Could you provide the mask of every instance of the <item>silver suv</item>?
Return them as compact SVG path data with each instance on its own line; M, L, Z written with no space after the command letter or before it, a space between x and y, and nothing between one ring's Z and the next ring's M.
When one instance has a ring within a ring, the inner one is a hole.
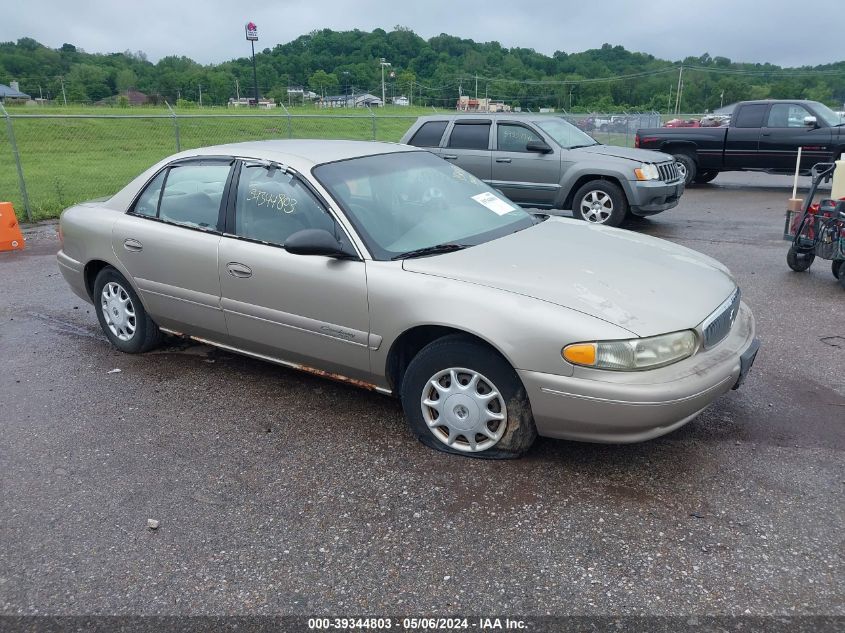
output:
M672 156L663 153L601 144L559 116L498 114L421 116L403 137L401 142L426 149L455 164L497 189L520 206L547 209L571 209L575 218L611 226L619 226L628 215L647 216L675 207L684 191L684 184Z

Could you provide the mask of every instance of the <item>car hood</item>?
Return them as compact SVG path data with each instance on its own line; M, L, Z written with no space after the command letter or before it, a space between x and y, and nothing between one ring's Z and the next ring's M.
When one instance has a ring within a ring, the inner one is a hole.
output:
M595 154L641 162L659 163L669 161L672 157L664 153L636 148L630 148L598 144L593 146L578 148L574 151L587 154Z
M639 337L650 336L695 327L716 309L734 290L736 286L727 268L715 260L697 252L669 242L629 231L604 227L570 219L553 217L535 226L496 240L444 255L404 260L403 268L408 271L451 279L520 294L584 313L626 329Z

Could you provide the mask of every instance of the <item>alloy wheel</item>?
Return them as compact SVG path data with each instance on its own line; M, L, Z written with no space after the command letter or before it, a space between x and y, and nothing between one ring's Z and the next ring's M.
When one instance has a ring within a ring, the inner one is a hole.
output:
M137 327L135 308L131 298L124 288L116 282L110 281L103 288L101 299L101 310L107 326L113 335L122 341L130 341L134 335Z

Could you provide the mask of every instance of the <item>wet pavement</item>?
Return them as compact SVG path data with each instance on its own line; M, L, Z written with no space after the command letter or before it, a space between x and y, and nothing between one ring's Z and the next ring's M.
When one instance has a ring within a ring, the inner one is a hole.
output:
M781 233L790 180L762 175L722 175L711 185L688 190L678 208L630 227L713 255L731 268L756 316L763 347L748 380L684 428L659 440L628 446L592 445L540 439L528 456L518 461L488 462L439 454L414 441L393 399L206 347L171 339L165 348L139 357L114 351L100 332L92 307L73 296L56 268L56 233L49 224L30 231L26 251L0 256L0 614L612 614L845 615L842 524L845 517L845 294L823 260L801 275L788 270ZM160 521L157 531L147 528L148 518Z

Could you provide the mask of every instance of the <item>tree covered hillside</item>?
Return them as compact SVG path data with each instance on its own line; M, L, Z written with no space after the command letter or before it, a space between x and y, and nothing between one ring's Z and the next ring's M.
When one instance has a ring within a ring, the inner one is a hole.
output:
M822 66L785 69L769 64L746 64L707 54L670 62L608 44L580 53L555 52L551 57L527 48L505 48L496 42L481 43L444 34L426 40L404 27L389 31L316 31L256 53L258 81L262 96L288 101L288 86L304 87L318 94L336 94L353 90L381 94L380 58L386 58L395 74L387 83L388 95L412 95L414 104L452 107L460 93L488 97L529 108L549 106L580 111L606 111L632 109L666 111L674 108L680 66L684 66L681 112L703 112L745 98L806 98L822 101L840 110L845 99L845 61ZM108 99L130 88L172 103L179 99L197 102L201 90L203 105L224 104L239 91L241 96L252 95L252 67L248 57L203 66L186 57L168 56L152 64L142 51L92 55L69 43L53 50L27 37L14 42L0 43L0 84L17 80L25 93L62 100L62 81L68 102L95 102Z

